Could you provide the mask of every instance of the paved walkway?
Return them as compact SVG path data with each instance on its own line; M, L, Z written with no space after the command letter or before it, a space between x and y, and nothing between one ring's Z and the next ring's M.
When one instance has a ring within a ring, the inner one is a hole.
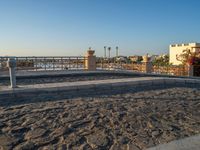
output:
M148 73L138 72L130 70L98 70L94 71L80 70L58 70L52 71L54 70L38 71L25 71L21 70L16 72L17 77L24 78L22 77L27 77L32 78L30 77L45 76L60 76L65 75L82 74L92 74L103 73L107 74L108 73L130 75L134 75L150 77L167 77L176 78L195 79L199 79L200 81L200 77L196 77L178 76L168 75L162 74ZM0 72L0 78L9 78L9 73L7 72L3 72L5 73Z
M149 76L146 73L130 71L126 70L116 70L118 71L112 70L98 70L94 71L80 70L54 70L56 71L51 70L49 70L44 71L17 71L16 74L18 77L25 77L29 76L27 77L43 76L47 76L62 75L80 74L82 75L87 74L106 73L111 73L118 74L122 73L126 75L126 74L133 75L144 75ZM3 72L5 73L0 73L0 77L9 77L9 72Z
M189 137L184 139L173 141L169 143L165 144L162 144L152 148L146 149L149 150L200 150L200 135L196 135L196 136Z
M73 70L75 71L71 70L70 71L68 70L58 70L60 71L56 70L54 71L50 70L52 71L18 71L17 70L16 75L20 77L28 76L31 77L36 76L51 75L49 76L54 75L63 75L67 74L65 75L70 74L83 74L92 73L105 72L109 72L107 71L91 71L77 70ZM9 73L7 72L3 73L5 74L0 74L0 77L9 77Z
M142 77L138 78L130 78L116 79L102 80L86 81L72 82L52 83L44 84L26 85L18 86L18 88L12 89L6 86L2 86L0 90L0 94L11 93L17 93L21 91L24 93L27 92L29 92L41 90L43 89L52 91L53 90L55 91L73 89L83 89L91 88L104 85L105 86L117 86L136 85L152 85L175 84L189 84L187 85L194 84L200 84L200 80L192 79L174 78L154 77Z
M101 80L83 81L74 82L70 82L52 83L43 84L25 85L21 85L17 87L19 88L12 89L6 86L2 86L0 91L0 95L1 93L10 92L15 92L22 91L24 92L32 90L46 89L50 89L55 90L60 88L65 89L63 88L68 89L81 88L83 87L88 88L89 86L92 87L99 85L115 85L135 83L150 82L154 81L158 81L162 80L163 82L163 78L147 77L143 77L139 78L129 78L117 79Z

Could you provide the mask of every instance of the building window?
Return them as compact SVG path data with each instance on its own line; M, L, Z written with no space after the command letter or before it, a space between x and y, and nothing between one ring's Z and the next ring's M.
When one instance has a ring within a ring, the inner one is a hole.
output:
M178 44L179 47L183 45L182 44Z
M184 46L189 46L189 44L184 44Z

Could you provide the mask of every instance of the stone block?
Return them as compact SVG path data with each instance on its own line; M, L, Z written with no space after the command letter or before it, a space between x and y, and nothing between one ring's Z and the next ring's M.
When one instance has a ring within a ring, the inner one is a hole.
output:
M175 79L171 78L166 78L165 80L164 78L164 82L166 86L171 85L175 85L176 84Z
M179 86L185 86L186 84L185 83L185 79L175 79L175 84Z
M158 85L159 86L164 86L165 82L164 79L156 79L155 81L154 79L152 85L154 86Z

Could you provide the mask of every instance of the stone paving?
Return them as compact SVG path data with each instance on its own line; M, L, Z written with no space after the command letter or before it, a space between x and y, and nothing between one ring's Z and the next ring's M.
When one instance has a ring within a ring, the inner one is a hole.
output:
M17 79L17 85L27 85L40 84L53 83L70 82L86 81L97 80L103 80L116 79L129 78L132 76L122 75L112 75L100 74L98 75L82 76L79 77L75 76L70 76L64 77L66 76L60 77L47 77L33 78L29 78L25 79L23 78ZM7 80L3 80L0 82L0 86L9 86L10 84L10 83L9 79L5 79Z
M200 89L194 88L179 88L181 87L162 90L155 90L143 92L109 95L111 96L99 96L93 97L77 98L52 102L40 102L6 107L0 106L0 149L12 149L16 150L29 149L49 150L54 149L58 149L62 150L66 149L73 150L88 150L92 149L101 150L138 150L152 147L156 145L191 136L192 135L196 135L200 133Z
M200 148L200 134L198 135L193 136L186 138L182 139L173 141L169 143L163 144L161 144L155 147L147 149L150 150L199 150Z

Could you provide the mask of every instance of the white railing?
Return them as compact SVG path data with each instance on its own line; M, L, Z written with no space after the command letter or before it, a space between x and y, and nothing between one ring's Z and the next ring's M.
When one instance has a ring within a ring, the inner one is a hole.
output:
M69 56L63 57L53 56L49 57L45 56L46 57L13 57L16 61L17 67L16 65L16 70L29 70L33 71L50 70L80 70L85 68L85 63L86 57L80 56ZM9 57L0 57L0 69L1 71L5 71L8 70L6 63Z

